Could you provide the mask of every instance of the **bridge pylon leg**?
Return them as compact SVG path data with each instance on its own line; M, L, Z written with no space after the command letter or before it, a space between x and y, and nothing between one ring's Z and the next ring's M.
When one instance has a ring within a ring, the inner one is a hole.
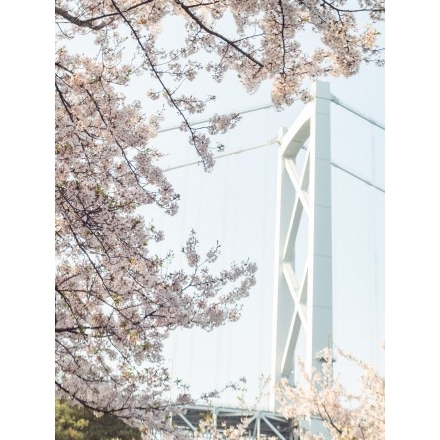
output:
M330 105L330 87L328 83L317 81L312 88L313 100L309 102L290 128L281 134L278 160L276 249L274 298L273 335L274 333L272 376L276 384L283 376L294 382L294 358L300 355L306 366L319 368L321 363L316 354L324 348L331 346L333 329L332 314L332 255L331 156ZM305 335L302 339L302 353L298 353L301 332ZM276 410L275 395L272 408Z

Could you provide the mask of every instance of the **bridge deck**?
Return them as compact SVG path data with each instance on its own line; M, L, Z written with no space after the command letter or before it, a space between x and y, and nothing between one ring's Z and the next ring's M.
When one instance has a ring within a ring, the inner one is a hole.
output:
M285 440L290 440L294 438L293 433L293 425L292 421L285 418L280 414L267 411L256 410L252 411L238 408L220 407L216 407L200 405L194 405L185 407L184 414L173 417L172 423L181 429L186 430L190 433L196 431L199 426L199 422L208 418L215 421L217 430L221 431L228 427L236 426L241 423L245 418L248 422L246 432L250 439L262 439L270 437Z

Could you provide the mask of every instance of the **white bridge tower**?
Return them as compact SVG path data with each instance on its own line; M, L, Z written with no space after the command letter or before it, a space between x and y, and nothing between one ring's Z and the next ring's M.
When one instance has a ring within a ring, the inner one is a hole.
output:
M327 82L315 82L312 88L313 99L306 106L288 131L284 129L280 139L278 167L278 196L277 219L275 268L274 307L273 378L276 384L282 377L291 377L294 369L294 359L301 329L305 337L305 352L300 355L308 367L320 363L315 354L331 344L332 338L332 231L331 208L331 147L330 124L330 88Z
M273 295L272 336L270 350L272 390L282 377L294 384L301 379L296 376L295 357L300 356L307 368L313 367L319 370L323 360L319 352L328 347L332 349L334 330L332 236L332 166L383 192L382 188L332 162L331 139L331 103L338 105L384 131L384 126L342 103L330 93L330 83L317 81L311 87L312 98L288 129L283 128L278 138L277 186L274 241L275 256L274 267L275 272L273 290L267 294ZM195 436L200 419L208 414L221 431L222 422L229 426L238 424L243 416L248 415L250 423L246 432L250 439L261 439L273 436L282 440L294 440L295 436L292 421L284 419L278 412L274 392L270 400L268 411L256 410L246 411L237 408L223 407L187 406L186 413L174 416L172 422ZM217 158L233 155L268 145L267 143L238 151L224 154ZM199 161L171 168L168 170L194 165Z

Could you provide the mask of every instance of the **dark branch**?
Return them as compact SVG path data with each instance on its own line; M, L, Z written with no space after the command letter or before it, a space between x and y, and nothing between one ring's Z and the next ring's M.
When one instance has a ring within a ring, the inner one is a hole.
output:
M61 8L57 6L55 6L55 10L56 14L61 16L67 20L71 23L76 25L80 27L85 27L89 28L93 30L99 30L103 29L106 25L107 27L109 23L105 22L104 21L100 23L95 25L91 23L96 19L82 20L73 16L68 12Z

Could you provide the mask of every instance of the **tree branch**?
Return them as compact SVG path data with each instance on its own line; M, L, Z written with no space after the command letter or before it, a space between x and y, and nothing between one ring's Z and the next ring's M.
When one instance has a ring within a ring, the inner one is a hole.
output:
M61 8L57 6L55 6L55 12L56 14L61 16L67 20L71 23L76 25L80 27L85 27L89 28L93 30L100 30L111 23L111 20L109 23L105 22L104 21L95 25L91 22L97 19L81 20L78 18L73 16L68 12Z
M175 0L175 3L181 7L197 24L198 26L206 32L218 38L226 43L227 45L232 47L251 61L255 64L261 68L265 66L264 65L242 49L238 46L235 42L228 39L222 35L209 28L191 11L189 7L185 5L179 0Z

